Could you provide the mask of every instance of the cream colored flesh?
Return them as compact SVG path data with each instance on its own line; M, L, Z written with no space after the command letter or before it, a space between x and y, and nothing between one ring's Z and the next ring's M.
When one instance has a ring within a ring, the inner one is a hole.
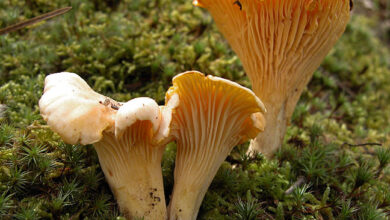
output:
M164 146L154 146L148 141L144 141L132 143L133 137L136 131L127 131L122 134L122 137L118 139L112 134L104 134L103 139L99 142L94 144L103 171L120 208L122 214L129 219L142 218L146 220L165 220L167 215L163 185L163 181L161 167L161 162ZM141 124L145 127L145 122L135 122ZM142 133L138 135L146 135Z
M167 106L159 107L155 101L149 98L137 98L125 103L119 103L95 92L80 77L73 73L59 73L50 75L46 78L44 93L39 102L41 114L51 128L61 136L65 142L72 144L93 144L97 152L102 169L119 205L121 212L129 219L142 218L146 220L165 220L167 216L161 168L161 160L165 146L172 138L170 134L170 125L173 110L178 104L178 99L172 99Z

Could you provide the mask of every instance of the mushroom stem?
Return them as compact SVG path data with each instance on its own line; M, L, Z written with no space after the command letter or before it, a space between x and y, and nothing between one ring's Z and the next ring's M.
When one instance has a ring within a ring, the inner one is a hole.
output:
M137 132L131 130L125 132L122 137L117 138L111 133L105 133L102 140L94 144L95 148L97 152L102 169L113 193L116 198L121 211L127 219L139 218L155 220L158 219L166 219L166 212L162 173L161 168L161 161L165 145L159 146L153 146L148 140L136 142L132 142L133 133ZM133 126L145 127L146 124L151 127L150 121L138 121ZM152 136L145 134L140 134L150 131L150 129L139 129L140 132L139 136Z
M254 152L260 152L266 156L266 157L270 158L277 149L282 146L283 141L287 126L289 123L289 117L287 117L285 113L286 111L285 106L282 106L280 109L276 110L268 108L267 109L268 112L264 116L267 123L266 129L255 138L256 139L251 140L250 145L248 151L248 155L250 155Z
M193 137L191 142L179 140L177 143L177 152L174 179L175 184L171 202L168 208L170 220L195 220L196 218L203 199L208 188L222 163L233 148L234 146L238 144L238 140L227 145L229 146L219 145L205 145L197 146ZM184 137L188 137L189 134L184 134ZM202 154L196 152L203 152Z
M296 105L300 97L302 92L305 87L301 86L295 90L287 96L286 100L282 101L278 101L267 99L264 102L267 109L267 113L263 115L267 123L266 128L263 132L259 133L257 137L251 141L247 154L249 155L253 155L253 152L260 152L268 158L271 158L278 149L282 146L285 134ZM305 84L311 79L309 78L301 81ZM261 92L256 93L261 95ZM282 103L281 105L278 103Z

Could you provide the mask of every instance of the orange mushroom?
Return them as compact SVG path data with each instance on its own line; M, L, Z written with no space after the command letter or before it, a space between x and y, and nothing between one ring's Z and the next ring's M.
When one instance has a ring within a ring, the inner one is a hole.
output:
M171 201L169 207L169 219L195 220L204 196L219 167L234 147L238 144L254 137L264 129L263 113L265 109L262 103L252 91L233 82L217 77L209 76L205 77L201 72L185 72L174 77L172 86L165 95L168 103L177 97L180 101L173 114L171 127L173 135L177 142L177 151L174 175L174 187Z
M297 102L303 90L309 81L313 73L317 68L344 31L350 16L351 0L194 0L193 4L207 9L211 14L220 30L240 59L251 81L254 92L264 103L268 112L265 116L267 127L251 144L250 151L259 151L268 156L272 155L275 150L281 146L286 129Z

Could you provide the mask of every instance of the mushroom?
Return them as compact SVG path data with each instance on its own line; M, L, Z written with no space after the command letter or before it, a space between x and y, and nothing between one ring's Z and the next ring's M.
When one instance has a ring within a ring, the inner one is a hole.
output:
M170 129L172 111L178 103L178 99L173 98L166 106L159 107L155 101L149 98L136 98L124 103L119 103L93 91L84 80L74 73L64 73L50 74L46 77L44 93L39 102L41 115L53 131L57 132L66 143L73 144L93 144L98 155L101 167L123 214L130 219L141 217L145 219L166 219L166 209L161 168L161 160L166 143L171 142Z
M177 150L174 174L174 185L172 197L168 210L170 220L179 219L187 220L196 219L197 214L204 196L219 167L231 151L234 146L254 137L264 129L263 114L265 109L262 103L252 91L233 82L218 77L206 76L199 72L192 71L179 74L173 78L173 85L166 94L166 102L170 102L172 98L179 97L180 103L176 108L172 120L172 133L177 143Z
M242 62L243 66L251 81L254 92L264 103L268 112L265 116L267 127L251 144L250 151L259 151L270 157L282 144L285 132L296 104L303 90L309 81L313 73L319 66L322 61L345 30L350 14L350 0L194 0L193 4L207 9L211 14L218 28L227 40Z

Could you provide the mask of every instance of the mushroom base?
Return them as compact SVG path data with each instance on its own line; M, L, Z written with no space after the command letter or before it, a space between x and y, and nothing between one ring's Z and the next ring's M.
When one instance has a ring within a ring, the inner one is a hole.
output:
M210 186L211 181L206 181L210 183L200 186L196 186L193 184L185 185L175 189L174 193L172 194L173 198L168 207L169 213L169 220L195 220L197 216L200 207L205 194L207 191L209 184ZM181 195L179 196L174 196L175 195Z
M101 167L120 208L121 213L128 219L134 219L138 218L154 220L166 220L166 210L161 167L161 161L164 148L149 145L139 146L135 146L131 144L125 134L123 138L117 139L112 135L105 134L103 139L99 142L94 144L96 150L98 155ZM139 145L147 144L146 142Z
M248 155L253 155L253 153L259 152L266 156L267 158L271 158L278 149L282 146L287 127L290 122L290 119L294 109L299 96L294 96L296 97L290 98L290 102L286 102L279 108L267 108L268 112L264 115L266 122L265 130L263 132L259 133L257 137L250 142L249 148L247 152Z
M175 170L175 183L171 201L168 208L169 216L169 220L195 220L203 199L210 185L220 166L237 143L233 143L229 146L216 147L210 146L203 146L212 149L219 149L212 153L201 155L194 152L189 153L182 149L179 142L178 145L177 159L176 160L177 164ZM202 150L206 152L206 149Z
M300 81L298 85L292 88L296 89L287 91L287 96L281 99L277 97L273 96L267 97L262 97L268 112L264 116L266 124L264 131L258 134L256 138L251 141L247 154L252 155L256 152L260 152L268 158L271 158L278 149L282 146L286 131L295 108L298 101L304 89L310 80L312 75L308 75ZM257 95L261 98L261 94L267 94L261 90L262 88L258 86L254 86L254 90ZM271 91L278 91L278 89L268 89ZM260 85L257 83L253 85Z

